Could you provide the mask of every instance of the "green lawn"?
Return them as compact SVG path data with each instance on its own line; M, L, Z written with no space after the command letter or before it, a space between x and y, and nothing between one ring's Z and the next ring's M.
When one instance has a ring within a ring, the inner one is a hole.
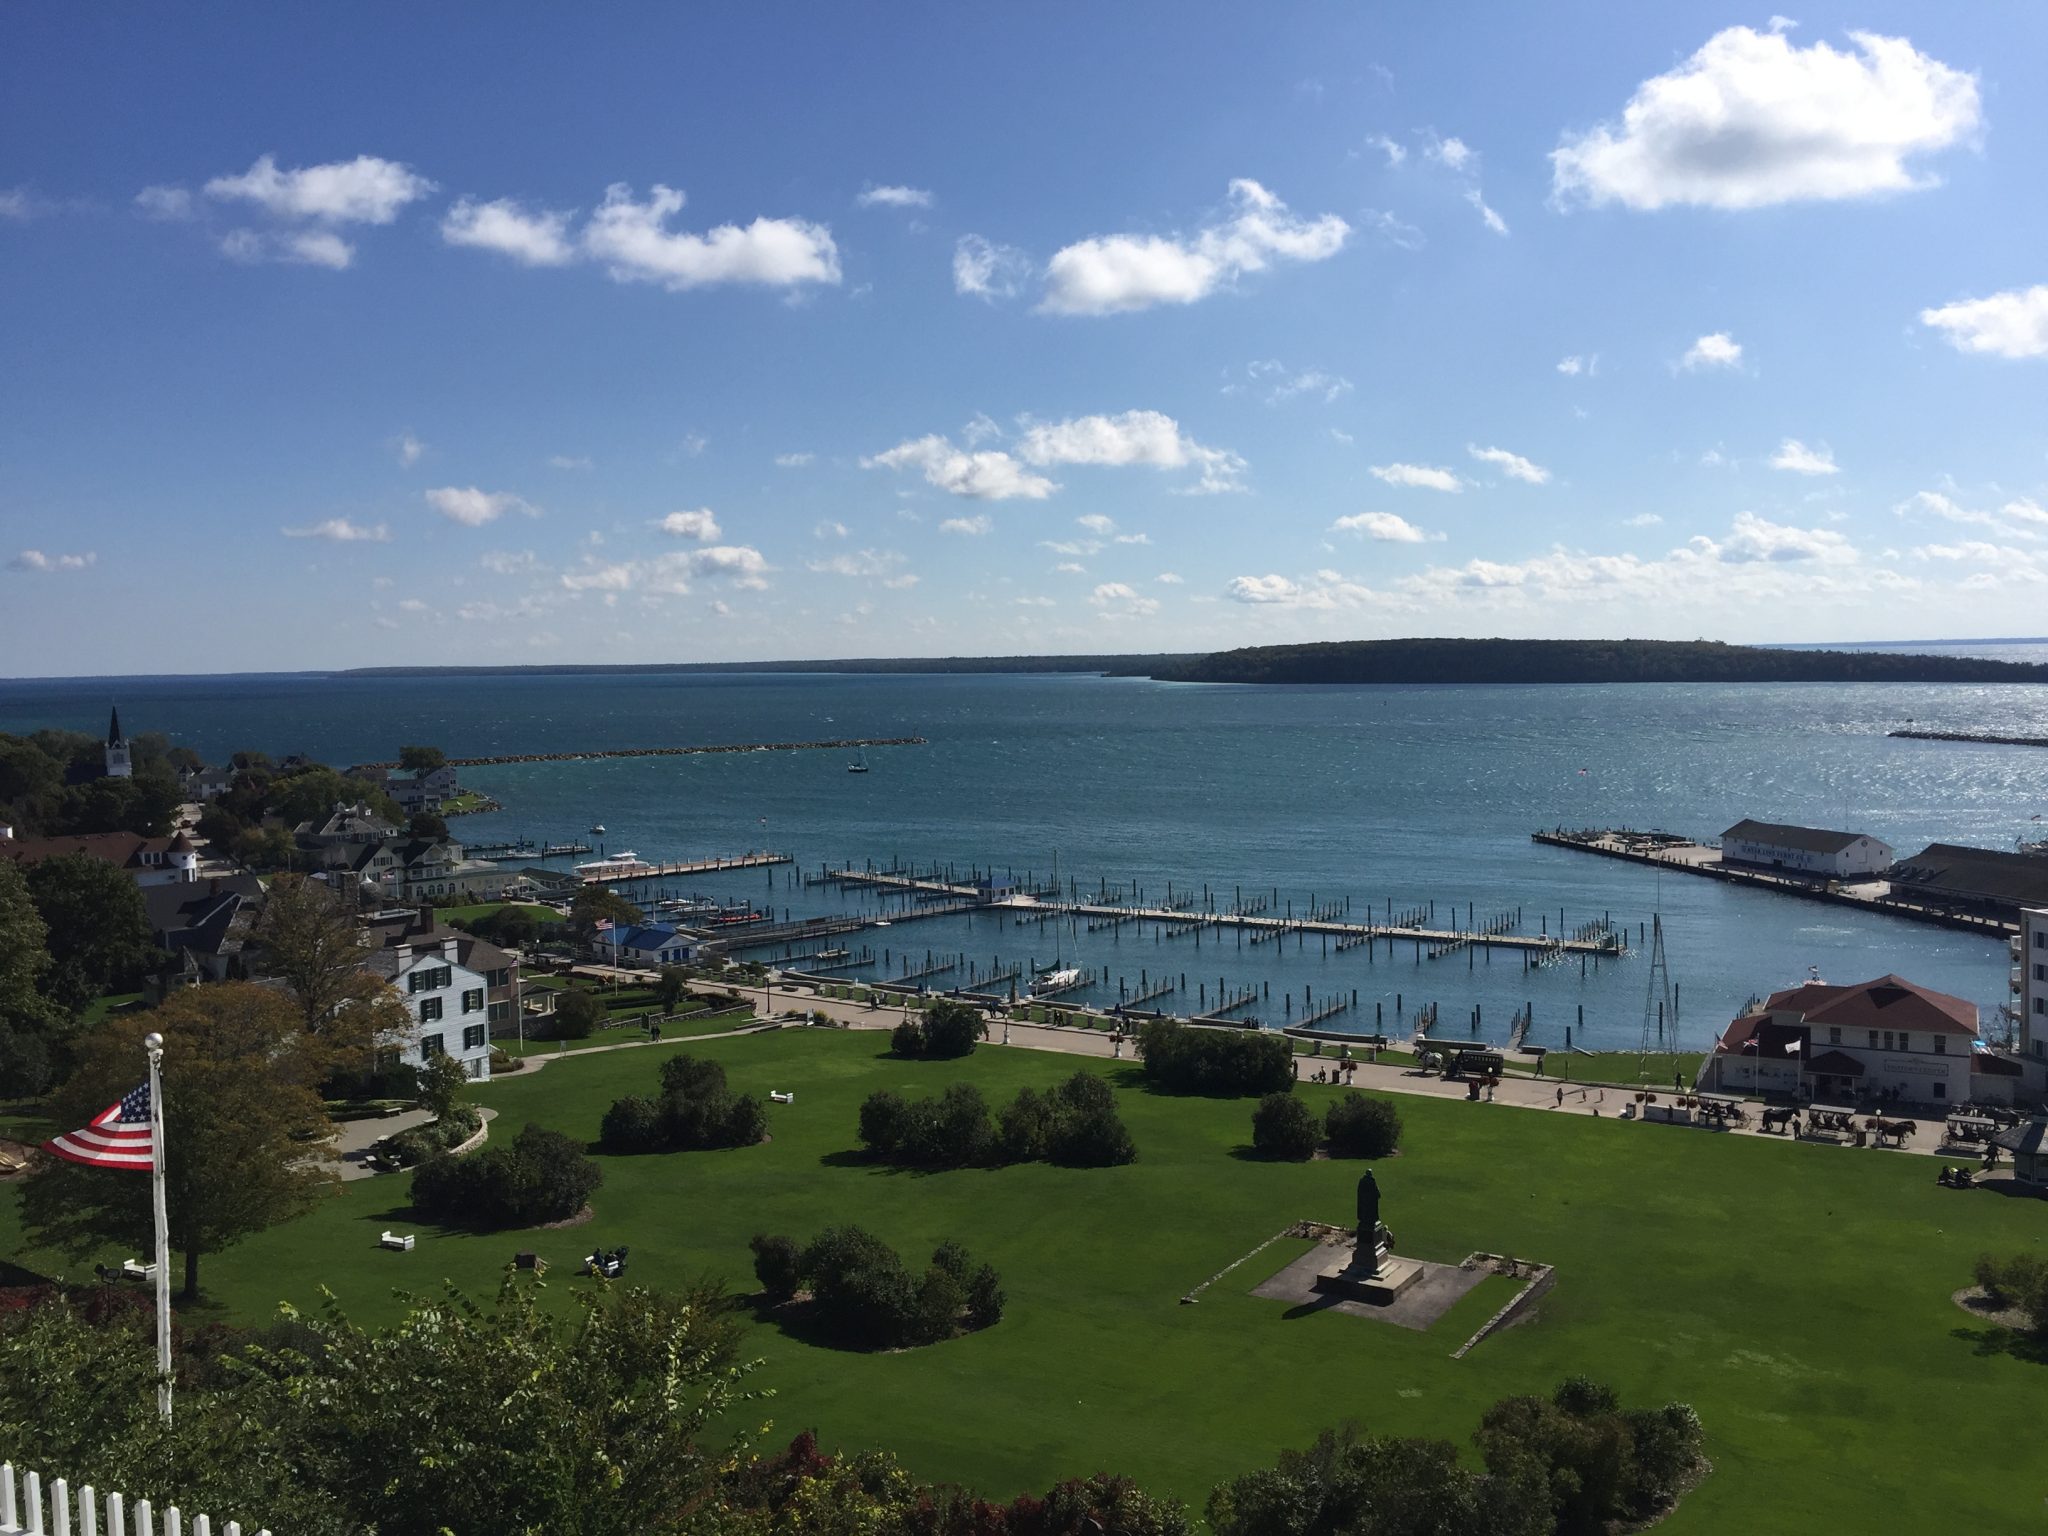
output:
M120 994L107 994L94 999L84 1008L80 1022L85 1026L95 1025L106 1019L111 1013L125 1011L141 1005L144 1000L144 994L139 992Z
M509 908L518 908L528 913L535 921L543 926L561 924L568 921L563 914L551 907L530 903L506 902L485 903L437 908L437 916L446 921L460 920L471 923L479 922Z
M645 1040L644 1032L636 1025L618 1025L581 1040L555 1040L498 1038L491 1043L514 1056L550 1055L602 1046L635 1043ZM661 1027L664 1041L706 1034L723 1033L746 1025L754 1020L753 1010L749 1007L664 1023Z
M877 1032L791 1031L705 1044L742 1090L795 1089L795 1104L771 1107L772 1142L748 1150L604 1159L594 1223L561 1231L469 1236L422 1227L406 1210L404 1176L354 1183L319 1212L208 1261L209 1316L252 1321L331 1286L360 1320L392 1317L391 1287L490 1289L517 1248L547 1256L556 1300L590 1285L569 1272L593 1244L631 1244L631 1280L660 1285L715 1274L750 1289L749 1235L767 1229L806 1238L831 1221L859 1220L917 1260L948 1236L1001 1268L1011 1308L997 1327L938 1347L874 1356L809 1346L764 1325L750 1335L776 1397L748 1412L784 1436L815 1425L828 1446L889 1445L919 1476L958 1479L1003 1496L1102 1467L1198 1502L1212 1485L1347 1417L1378 1431L1469 1438L1485 1405L1584 1372L1616 1384L1631 1405L1689 1400L1703 1416L1715 1472L1660 1531L1764 1533L1878 1528L2002 1532L2036 1519L2045 1488L2031 1446L2048 1371L1971 1337L1975 1324L1949 1301L1979 1250L2043 1250L2048 1204L1937 1188L1932 1159L1403 1097L1404 1152L1377 1169L1400 1253L1449 1262L1480 1248L1554 1263L1559 1282L1533 1318L1450 1360L1500 1289L1422 1334L1322 1311L1300 1315L1248 1293L1302 1247L1280 1241L1184 1307L1177 1298L1297 1218L1349 1219L1357 1163L1266 1164L1235 1155L1248 1136L1249 1102L1166 1098L1142 1091L1129 1064L988 1046L958 1063L899 1062ZM1082 1068L1109 1075L1142 1157L1125 1169L890 1173L853 1157L858 1102L878 1086L922 1094L971 1078L996 1102ZM479 1089L504 1134L530 1118L590 1138L611 1099L652 1088L663 1051L621 1051L562 1062ZM22 1249L11 1198L0 1194L0 1251L41 1267L55 1261ZM376 1234L387 1226L422 1234L413 1254L379 1251ZM1314 1108L1336 1090L1302 1085Z

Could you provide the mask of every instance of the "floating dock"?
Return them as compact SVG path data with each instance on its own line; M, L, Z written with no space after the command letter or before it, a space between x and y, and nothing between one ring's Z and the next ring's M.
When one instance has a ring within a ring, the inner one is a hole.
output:
M630 867L619 872L576 872L585 884L614 886L667 877L766 867L794 863L792 854L762 851L735 855L720 855L702 859L675 861ZM718 914L707 914L715 919Z

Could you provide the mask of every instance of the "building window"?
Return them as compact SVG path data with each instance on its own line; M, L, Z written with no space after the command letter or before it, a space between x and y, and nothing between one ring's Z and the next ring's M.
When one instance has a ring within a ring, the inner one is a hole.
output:
M2048 981L2048 964L2037 962L2034 968L2034 976L2037 981Z
M479 1024L466 1026L463 1032L463 1047L465 1051L472 1051L484 1046L486 1033L485 1026Z
M1938 1080L1932 1084L1932 1094L1935 1099L1942 1099L1946 1097L1946 1084Z
M1840 1027L1830 1027L1829 1034L1829 1043L1832 1045L1840 1045L1842 1042L1842 1032Z
M1946 1050L1946 1037L1938 1035L1933 1037L1933 1048L1935 1053L1940 1054L1945 1054Z
M438 1033L422 1037L420 1049L423 1061L446 1053L444 1036Z
M490 1022L494 1024L501 1023L510 1016L510 1003L501 1001L491 1003L488 1009L487 1016Z
M443 1016L443 1000L438 997L432 997L423 1000L420 1005L420 1018L422 1022L439 1022Z
M1888 1052L1894 1050L1894 1033L1891 1031L1885 1031L1883 1049Z
M1872 1051L1878 1049L1878 1032L1872 1029L1869 1033L1869 1047Z
M467 1014L483 1010L485 1006L485 989L468 989L462 993L462 1013Z

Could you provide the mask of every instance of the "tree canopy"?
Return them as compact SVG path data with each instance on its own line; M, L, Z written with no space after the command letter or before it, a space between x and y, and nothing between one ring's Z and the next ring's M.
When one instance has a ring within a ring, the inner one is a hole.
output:
M51 967L43 986L58 1005L76 1013L96 998L133 981L163 956L156 948L140 889L127 871L84 852L44 858L27 869L28 888L46 928Z

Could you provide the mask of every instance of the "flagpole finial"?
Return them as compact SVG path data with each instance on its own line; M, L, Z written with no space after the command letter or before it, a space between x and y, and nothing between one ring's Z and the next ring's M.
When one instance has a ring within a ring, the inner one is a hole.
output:
M164 1038L160 1033L152 1032L145 1036L142 1042L144 1049L152 1055L160 1054L164 1046Z

